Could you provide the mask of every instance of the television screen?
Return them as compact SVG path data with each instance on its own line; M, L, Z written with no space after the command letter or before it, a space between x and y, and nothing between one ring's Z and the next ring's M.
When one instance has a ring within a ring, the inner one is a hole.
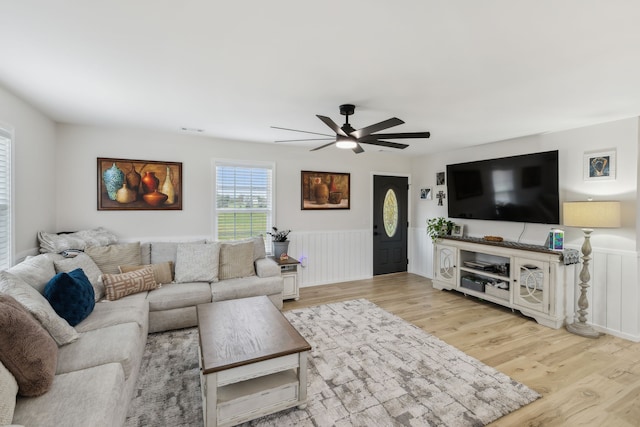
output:
M553 151L486 160L447 165L448 217L455 218L508 221L551 224L559 224L558 150Z

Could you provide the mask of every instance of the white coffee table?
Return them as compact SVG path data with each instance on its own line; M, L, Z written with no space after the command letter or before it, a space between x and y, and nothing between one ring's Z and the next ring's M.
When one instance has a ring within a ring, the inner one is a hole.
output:
M202 391L204 423L206 427L234 425L295 406L304 407L307 401L307 357L310 346L266 296L261 296L197 305L200 352L201 384Z

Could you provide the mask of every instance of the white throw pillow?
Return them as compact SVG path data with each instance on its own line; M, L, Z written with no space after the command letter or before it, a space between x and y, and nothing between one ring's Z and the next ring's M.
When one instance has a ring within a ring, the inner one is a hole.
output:
M56 273L54 266L54 261L47 255L43 254L36 256L27 258L23 261L8 269L8 272L18 277L36 289L38 292L43 293L44 288L48 282Z
M101 279L102 272L90 256L84 253L79 253L78 255L72 258L66 258L54 261L55 269L56 273L64 272L68 273L78 268L81 268L89 280L94 290L95 298L96 302L103 298L105 294L105 289Z
M0 362L0 425L8 425L12 424L13 417L16 404L16 398L18 391L18 384L11 372Z
M79 338L78 332L56 313L44 296L20 278L5 271L0 271L0 292L11 296L27 309L42 325L50 334L59 346L73 342Z
M175 269L175 282L179 283L196 282L218 282L219 248L218 243L182 243L177 246L177 251Z

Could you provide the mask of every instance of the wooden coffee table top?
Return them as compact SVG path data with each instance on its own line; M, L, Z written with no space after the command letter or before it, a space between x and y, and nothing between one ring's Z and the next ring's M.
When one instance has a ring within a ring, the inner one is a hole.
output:
M278 357L310 350L309 344L288 321L266 296L255 297L201 304L197 306L197 311L200 345L202 353L203 375Z

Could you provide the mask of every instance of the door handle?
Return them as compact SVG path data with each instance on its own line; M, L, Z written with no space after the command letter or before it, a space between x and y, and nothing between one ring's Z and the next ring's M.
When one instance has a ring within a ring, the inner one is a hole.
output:
M378 236L380 234L377 232L373 232L374 237L375 236Z

